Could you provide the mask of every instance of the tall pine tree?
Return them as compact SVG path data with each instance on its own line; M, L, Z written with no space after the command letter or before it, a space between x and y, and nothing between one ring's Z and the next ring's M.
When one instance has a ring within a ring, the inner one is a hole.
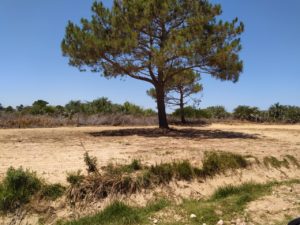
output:
M114 0L112 8L105 8L102 2L95 2L92 7L92 19L82 19L80 26L70 22L67 26L65 36L62 42L62 50L64 55L68 57L70 65L75 66L82 70L89 68L95 72L101 72L106 78L125 76L151 83L156 91L158 115L160 128L168 128L165 106L165 89L168 82L175 76L187 70L193 70L202 74L207 73L218 79L237 81L244 65L238 54L241 49L239 36L244 30L243 24L238 22L237 18L230 22L224 22L216 18L222 13L221 6L212 4L207 0Z

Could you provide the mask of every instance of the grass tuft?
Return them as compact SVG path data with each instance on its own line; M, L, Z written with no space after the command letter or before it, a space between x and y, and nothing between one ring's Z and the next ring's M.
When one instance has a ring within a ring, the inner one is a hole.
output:
M186 161L175 163L173 164L176 176L177 179L182 180L191 180L193 178L194 174L194 170L192 166L189 161L185 160Z
M214 193L212 197L212 199L221 199L226 198L230 196L237 195L241 195L245 194L252 193L252 194L256 192L256 193L261 192L270 191L271 185L259 184L251 182L249 183L245 183L237 186L229 185L218 188Z
M281 168L283 166L287 168L289 168L289 164L288 160L284 158L283 160L279 160L275 157L274 156L270 156L268 157L264 157L263 160L264 165L269 168L272 167L277 168Z
M87 153L89 152L85 152L84 157L84 161L87 167L87 172L90 173L99 173L97 167L97 159L96 157L92 157Z
M149 172L154 175L156 179L155 183L161 184L162 183L169 183L172 179L174 174L174 170L172 166L173 165L168 163L164 163L162 164L152 165L150 168Z
M149 203L146 207L142 208L134 207L129 206L123 203L118 201L114 202L106 208L101 212L95 215L91 216L85 217L76 221L65 222L67 223L61 222L57 224L61 225L101 225L105 224L110 225L125 225L144 224L148 219L149 215L150 215L163 209L169 205L169 202L163 199L157 200L159 201Z
M300 168L300 165L298 161L294 156L290 155L286 155L285 157L294 165L299 168Z
M247 160L241 155L228 152L205 152L203 162L202 174L199 170L198 173L203 175L206 176L213 176L217 174L226 172L228 170L232 170L242 168L246 168L248 165Z
M45 185L42 187L41 194L42 197L47 199L50 200L55 200L63 195L66 189L65 187L60 184L52 184L48 185Z
M143 167L140 161L136 159L134 159L130 164L126 165L115 165L111 163L104 167L103 168L105 172L111 175L121 175L125 173L129 173L128 174L141 170Z
M0 210L5 212L14 210L24 204L28 203L31 197L42 189L42 184L41 180L37 177L35 173L31 172L28 170L23 170L22 168L16 169L12 168L9 168L3 181L0 185Z
M81 174L81 170L76 171L78 172L71 172L67 174L67 178L66 178L68 183L72 186L76 186L80 185L83 180L84 180L84 176Z

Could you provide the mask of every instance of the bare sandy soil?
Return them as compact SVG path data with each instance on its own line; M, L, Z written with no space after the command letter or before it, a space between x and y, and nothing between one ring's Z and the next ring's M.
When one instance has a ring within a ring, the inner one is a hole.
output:
M92 155L97 157L100 166L105 165L110 162L123 164L134 159L139 159L144 163L150 164L176 160L188 159L196 165L200 165L202 156L205 151L223 150L247 155L249 154L257 157L261 159L265 156L275 156L279 158L287 154L293 155L300 161L300 125L267 125L245 124L238 125L212 124L214 125L199 127L175 127L181 131L173 132L165 134L158 133L152 127L78 127L51 128L35 129L6 129L0 130L0 178L3 177L6 171L10 166L28 168L33 170L50 182L65 182L66 172L80 169L84 170L83 154L86 150Z
M84 171L83 154L87 151L93 156L97 157L100 166L104 166L111 162L120 164L127 163L134 159L139 159L143 163L150 164L188 159L195 165L200 166L204 151L226 151L255 156L260 160L267 156L274 156L279 159L289 154L300 160L300 125L268 125L246 124L214 124L209 126L197 127L173 127L177 130L169 132L163 132L153 127L75 127L32 129L6 129L0 130L0 181L4 176L6 171L10 166L28 168L35 171L49 182L66 182L66 172L80 169ZM188 182L176 181L165 187L157 187L156 189L134 194L128 198L124 196L117 197L134 205L144 205L157 195L165 195L178 202L186 198L201 199L211 195L216 188L228 184L236 185L246 182L253 181L262 183L268 181L278 180L300 179L300 170L295 167L287 168L267 168L263 166L254 166L246 170L236 171L232 174L220 175L202 182L194 181ZM299 216L300 212L299 202L300 190L300 185L294 185L292 192L289 187L277 188L271 196L266 196L251 203L247 208L247 212L254 223L259 224L266 224L265 221L271 221L267 224L276 224L286 218ZM97 212L108 204L113 199L107 199L83 209L74 210L64 203L56 202L51 207L55 211L51 213L47 224L53 224L59 218L71 219ZM22 222L13 224L37 224L40 215L26 215ZM5 217L0 220L0 224L8 224L8 221L13 221L16 216ZM247 223L232 223L236 224L249 224Z

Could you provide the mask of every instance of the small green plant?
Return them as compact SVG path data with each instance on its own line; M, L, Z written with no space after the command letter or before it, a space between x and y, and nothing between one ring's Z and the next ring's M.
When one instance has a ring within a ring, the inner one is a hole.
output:
M293 164L297 167L300 168L300 165L298 161L294 156L290 155L286 155L286 158Z
M49 200L55 200L63 195L65 191L65 187L60 184L52 184L48 185L44 185L42 188L41 193L42 197L43 197Z
M229 196L246 194L250 193L254 194L255 193L270 192L273 183L265 184L259 184L251 182L250 183L246 183L236 186L230 185L219 187L214 193L212 197L212 199L216 200L217 199L221 199L229 197Z
M177 179L184 180L191 180L193 178L194 174L193 168L189 161L185 160L186 161L175 163L173 165L175 170L176 176Z
M138 214L138 210L135 208L128 206L122 202L116 201L107 207L101 212L93 216L90 216L82 218L76 221L67 222L67 223L60 222L59 224L62 225L62 224L67 225L93 225L116 224L114 225L121 224L137 224L141 223L142 220L141 215Z
M171 164L167 163L163 163L163 164L156 165L152 165L150 168L150 173L151 173L156 176L157 181L155 182L160 183L167 183L171 181L173 177L174 173L174 170Z
M121 175L125 173L132 173L136 171L141 170L143 168L141 162L139 160L135 159L129 164L127 165L115 165L111 163L110 163L105 167L102 168L109 174L112 175Z
M83 181L84 177L81 173L81 170L76 171L78 172L71 172L67 174L67 182L71 184L71 186L76 186L81 185L79 184Z
M275 157L274 156L270 156L268 157L264 157L263 162L265 166L269 168L272 167L277 168L281 168L283 166L287 168L289 168L289 164L288 160L284 158L283 160L279 160Z
M140 161L136 159L134 159L129 166L132 170L136 171L142 169L142 166Z
M147 170L148 171L144 171L141 175L137 176L137 183L138 183L140 187L147 188L149 188L151 186L152 182L151 173Z
M205 176L212 176L219 173L222 173L230 169L233 170L233 169L246 168L248 165L247 160L242 156L241 155L228 152L205 152L204 156L203 163L202 173L199 173Z
M24 204L28 203L31 197L39 191L42 187L42 183L35 173L31 172L28 170L24 170L21 168L15 169L11 167L7 170L6 176L0 186L0 211L12 211Z
M84 161L87 167L87 172L90 173L99 173L98 169L97 168L97 158L95 157L90 156L87 151L86 153L85 151L84 157Z

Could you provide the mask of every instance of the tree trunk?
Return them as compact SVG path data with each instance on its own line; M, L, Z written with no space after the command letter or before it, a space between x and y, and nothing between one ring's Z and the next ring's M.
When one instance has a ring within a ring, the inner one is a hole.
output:
M166 112L165 105L165 97L164 88L159 86L157 86L155 87L156 91L157 103L158 116L159 124L159 128L168 129L169 129Z
M183 93L184 92L180 91L180 109L181 121L183 124L186 123L184 111L184 106Z

